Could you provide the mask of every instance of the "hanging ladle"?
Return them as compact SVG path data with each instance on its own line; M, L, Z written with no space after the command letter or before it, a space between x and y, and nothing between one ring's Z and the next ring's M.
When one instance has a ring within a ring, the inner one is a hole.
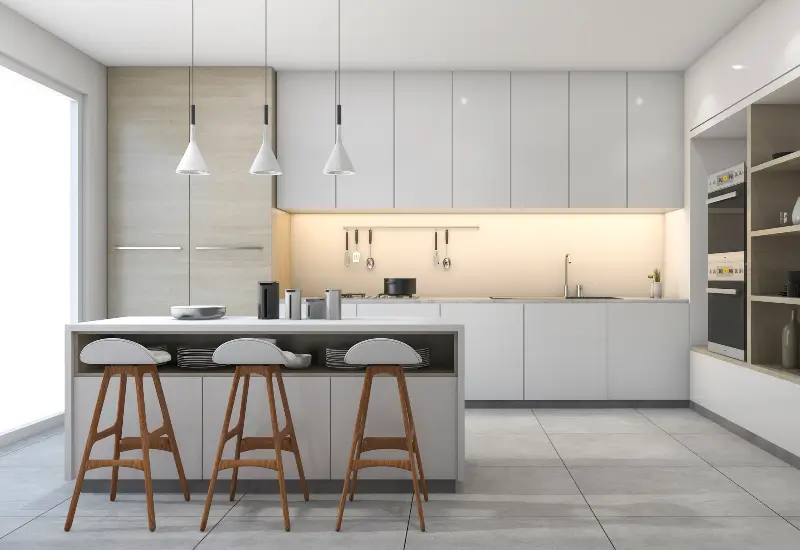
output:
M371 248L372 244L372 229L369 229L368 235L369 249L369 256L366 261L366 265L368 270L372 270L375 266L375 262L372 256Z
M450 269L452 263L448 253L449 246L449 231L447 228L445 231L445 257L442 263L445 270Z

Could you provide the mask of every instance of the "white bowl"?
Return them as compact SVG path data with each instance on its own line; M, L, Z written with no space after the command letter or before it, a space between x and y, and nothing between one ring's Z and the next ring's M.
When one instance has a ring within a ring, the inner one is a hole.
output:
M171 314L175 319L182 320L209 320L223 318L226 312L226 306L220 305L190 305L186 306L171 306Z

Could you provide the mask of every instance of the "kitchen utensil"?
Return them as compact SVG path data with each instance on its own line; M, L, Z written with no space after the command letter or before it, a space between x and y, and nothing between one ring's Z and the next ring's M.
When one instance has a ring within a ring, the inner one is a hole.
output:
M349 231L346 231L346 249L344 258L345 266L349 267L351 259L350 253L349 250Z
M326 298L316 297L314 298L308 298L305 300L306 318L319 320L326 319Z
M359 249L359 232L356 228L354 232L355 242L355 250L352 255L352 259L353 263L359 263L361 255Z
M366 267L367 265L368 270L372 270L375 266L375 262L373 258L371 249L372 245L372 229L369 229L368 237L369 247L369 256L366 262Z
M171 314L175 319L182 320L210 320L222 318L226 312L226 306L220 305L191 305L187 306L171 306Z
M280 303L279 296L279 282L258 282L259 287L258 294L259 299L258 308L258 319L279 319L279 307Z
M384 294L388 296L413 296L416 292L416 278L384 278Z
M297 289L286 289L284 301L285 309L285 313L284 318L288 320L300 320L302 317L302 306L301 308L302 300L301 291Z
M284 366L289 369L304 369L309 367L311 363L312 356L309 354L296 354L286 351L281 352L287 358L287 362Z
M438 245L438 230L434 232L435 238L435 243L434 262L434 266L438 266L440 262L439 260Z
M451 267L452 263L449 257L449 231L447 228L445 231L445 257L443 261L443 268L448 269Z
M341 320L341 305L342 293L340 289L326 289L325 293L326 307L326 319L331 320Z

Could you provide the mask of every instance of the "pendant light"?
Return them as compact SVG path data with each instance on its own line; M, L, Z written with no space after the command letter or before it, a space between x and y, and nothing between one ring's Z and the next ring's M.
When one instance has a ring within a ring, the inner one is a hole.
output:
M193 99L194 85L193 79L194 61L194 0L192 0L191 7L191 46L192 50L191 55L190 78L190 134L189 143L185 152L176 170L176 173L187 175L208 175L209 171L195 139L195 107Z
M281 168L276 158L271 145L269 131L268 104L267 105L268 87L268 72L269 72L267 60L268 32L267 20L268 4L268 0L265 0L265 16L264 20L265 36L264 60L265 78L265 88L264 121L262 143L260 148L252 165L249 170L250 174L257 175L275 176L283 174Z
M352 175L356 173L342 142L340 91L341 69L341 0L338 0L338 28L337 32L338 42L338 66L336 74L335 90L336 96L336 139L334 147L322 173L329 175Z

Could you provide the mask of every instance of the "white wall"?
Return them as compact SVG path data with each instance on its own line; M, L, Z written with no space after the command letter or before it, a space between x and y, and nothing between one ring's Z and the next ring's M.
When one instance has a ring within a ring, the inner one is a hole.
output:
M800 18L800 3L796 0L767 0L754 11L688 69L685 75L685 97L686 121L689 128L693 128L706 121L748 96L766 87L779 86L780 82L772 83L790 71L800 72ZM734 64L746 65L744 70L732 70Z
M82 96L82 134L80 143L82 179L79 209L81 223L79 233L81 285L81 300L78 313L81 321L106 317L106 68L81 52L4 6L0 4L0 64L45 84L52 85L63 92L71 91Z

